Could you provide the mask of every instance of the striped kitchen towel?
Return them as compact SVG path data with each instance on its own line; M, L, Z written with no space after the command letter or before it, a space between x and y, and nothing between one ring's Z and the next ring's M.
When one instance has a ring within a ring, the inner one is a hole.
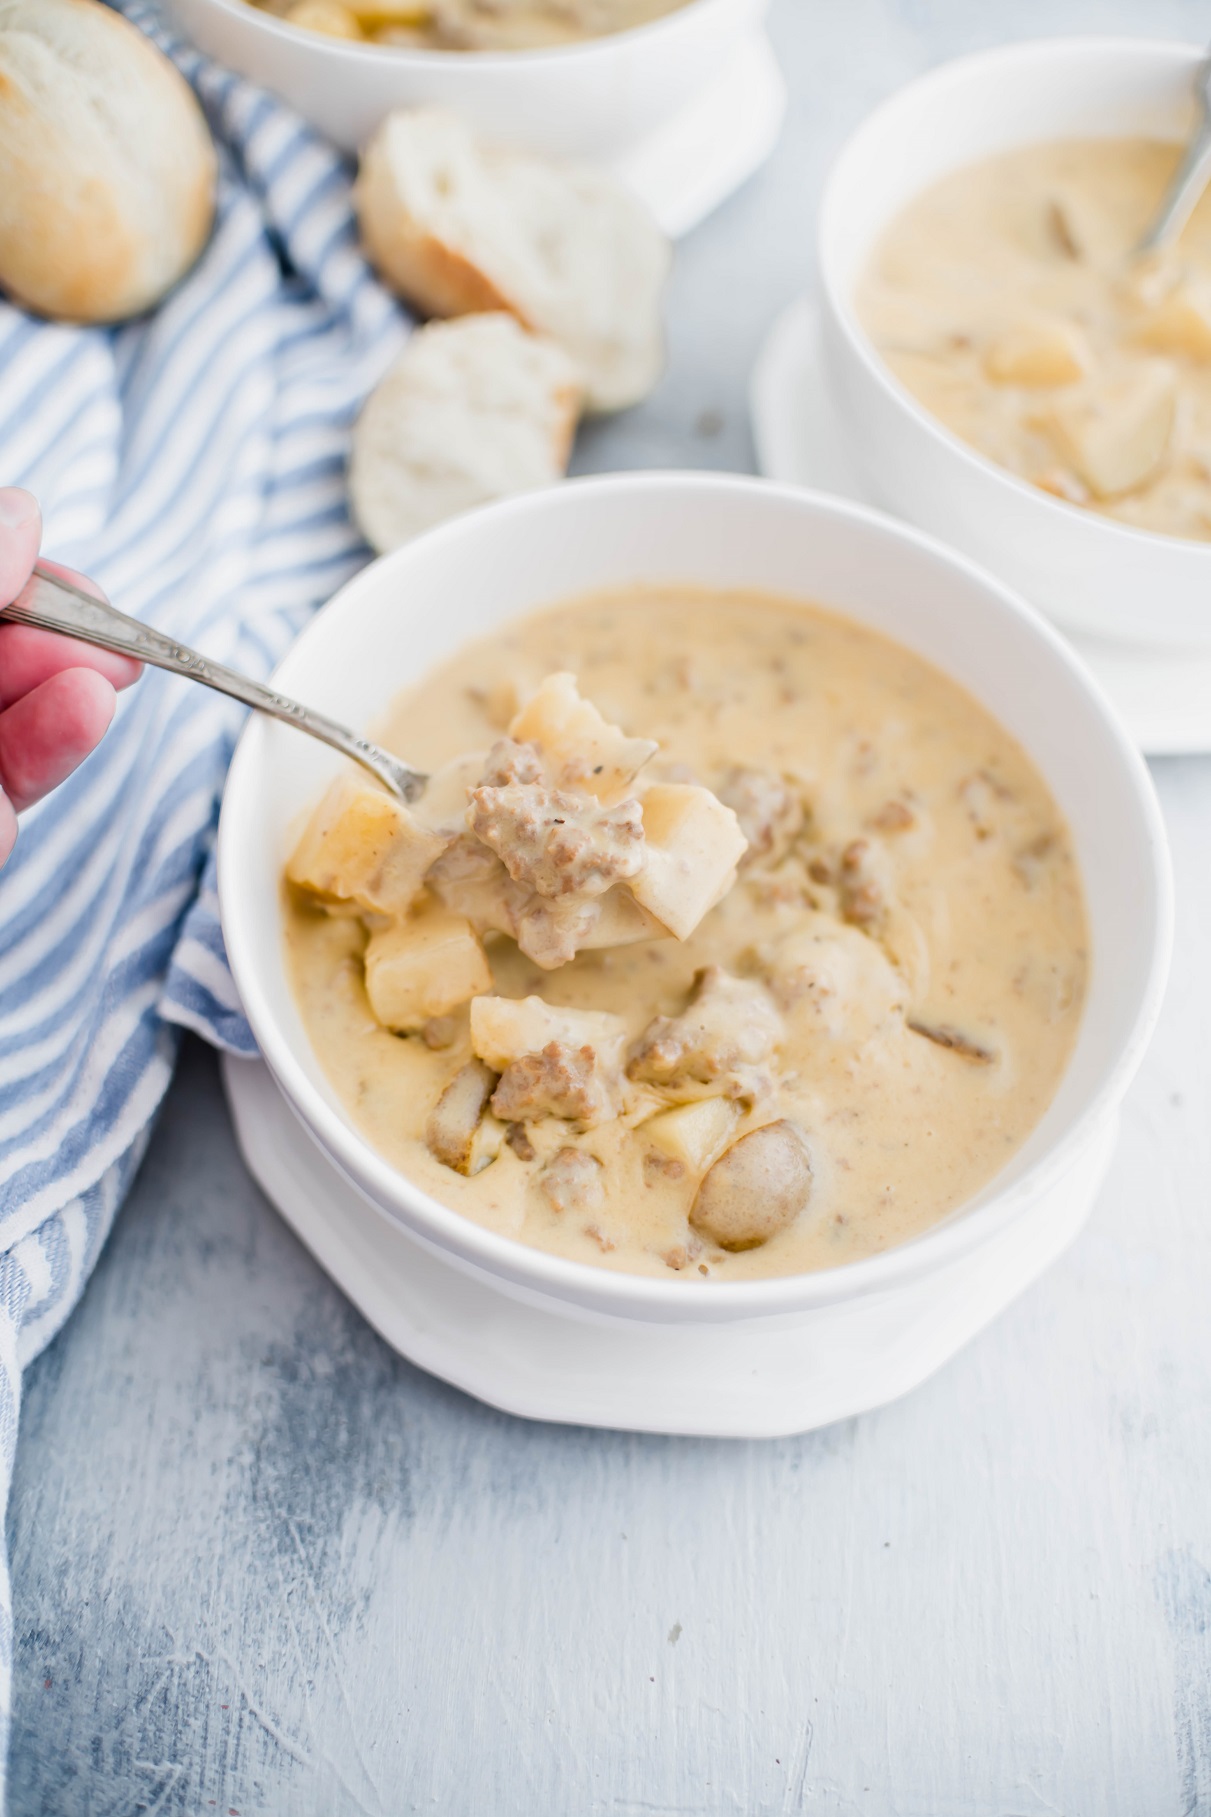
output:
M357 249L346 164L281 105L175 41L147 0L124 0L122 10L175 60L198 92L221 151L221 198L212 241L195 271L152 317L111 331L45 324L0 301L0 483L27 486L43 503L46 552L93 574L115 603L239 669L263 675L281 655L307 616L370 556L347 517L344 468L349 427L362 399L403 341L407 321L367 268ZM124 697L105 743L65 786L23 818L15 854L0 874L0 1495L6 1500L16 1439L21 1368L48 1342L76 1302L139 1160L171 1073L182 1024L245 1053L253 1049L224 961L210 869L219 793L243 712L222 697L153 670ZM13 1624L6 1561L0 1561L0 1760L8 1732Z

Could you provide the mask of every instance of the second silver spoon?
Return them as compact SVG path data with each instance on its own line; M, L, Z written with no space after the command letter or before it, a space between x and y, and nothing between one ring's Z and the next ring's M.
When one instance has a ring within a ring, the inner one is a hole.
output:
M1198 126L1180 162L1156 216L1136 246L1136 254L1142 255L1161 250L1175 240L1188 220L1211 177L1211 54L1200 65L1195 77L1194 92L1200 111Z

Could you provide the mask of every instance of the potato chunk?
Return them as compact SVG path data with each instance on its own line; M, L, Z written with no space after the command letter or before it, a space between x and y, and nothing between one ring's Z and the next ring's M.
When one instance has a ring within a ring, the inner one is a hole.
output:
M735 813L703 786L670 783L652 787L640 798L647 851L642 871L629 884L635 900L680 939L685 939L734 883L738 864L748 844Z
M698 1088L706 1087L708 1092L735 1098L761 1096L769 1081L760 1069L770 1057L783 1032L780 1018L762 984L728 975L720 966L709 966L696 973L691 999L679 1017L654 1017L636 1044L627 1068L630 1079L654 1085L670 1094L690 1098L704 1095Z
M588 1044L603 1060L619 1067L627 1028L622 1018L606 1012L556 1008L535 995L522 999L507 999L496 996L476 996L471 1005L471 1042L473 1051L494 1070L503 1073L511 1063L526 1055L539 1054L553 1041L577 1049Z
M1113 498L1143 486L1160 468L1167 453L1175 419L1176 389L1173 367L1162 361L1149 361L1113 380L1092 381L1064 395L1040 421L1061 454L1098 498Z
M1088 350L1080 331L1062 321L1022 325L1007 332L990 345L984 360L985 371L994 382L1044 387L1070 384L1083 378L1089 366Z
M464 1065L446 1086L428 1118L425 1135L426 1145L442 1164L464 1175L475 1175L497 1157L506 1137L506 1126L486 1113L487 1104L496 1083L496 1074L477 1060Z
M1211 285L1187 283L1178 286L1157 302L1138 329L1136 338L1142 343L1164 353L1183 355L1199 363L1211 362Z
M662 1153L679 1162L690 1172L700 1175L708 1169L727 1146L743 1113L736 1101L719 1097L710 1097L663 1112L640 1125L640 1133Z
M418 892L428 868L450 842L445 836L422 827L407 807L382 790L354 775L343 774L333 783L316 808L288 864L289 881L324 898L350 901L367 910L392 915L403 915Z
M383 1026L399 1031L419 1030L431 1018L443 1016L467 1000L492 989L492 977L484 950L469 921L434 903L370 937L365 956L366 989L374 1015Z
M360 40L363 36L360 24L351 11L338 0L296 0L284 16L290 24L325 35L345 39Z
M809 1201L812 1185L812 1168L805 1137L796 1125L785 1119L764 1126L741 1138L712 1165L702 1181L688 1219L694 1228L726 1250L736 1252L760 1246L795 1221Z
M547 760L551 783L562 789L582 789L606 804L619 798L658 747L652 740L627 737L619 728L608 723L595 706L580 695L574 674L563 672L548 675L510 723L509 734L514 741L536 743Z
M753 955L778 1005L793 1027L856 1048L888 1029L904 1011L908 995L906 984L879 944L852 926L838 925L832 918L816 913L777 940L757 948Z

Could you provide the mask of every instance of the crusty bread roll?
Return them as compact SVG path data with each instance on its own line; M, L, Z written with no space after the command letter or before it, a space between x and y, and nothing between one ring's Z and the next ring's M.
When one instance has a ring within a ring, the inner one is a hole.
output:
M217 159L205 121L187 82L135 27L97 0L0 0L0 286L25 307L45 315L86 322L124 319L153 305L192 265L207 239L213 215Z
M576 366L556 343L523 330L511 315L496 312L420 328L369 398L354 429L349 479L352 510L369 543L384 553L440 521L492 499L555 483L565 472L582 396Z
M520 150L483 144L458 117L437 108L398 112L384 120L363 154L355 195L363 242L372 261L399 293L426 314L446 317L506 308L528 327L560 342L580 365L590 408L610 411L637 401L653 386L664 363L659 300L670 260L667 242L642 205L606 173L557 163Z

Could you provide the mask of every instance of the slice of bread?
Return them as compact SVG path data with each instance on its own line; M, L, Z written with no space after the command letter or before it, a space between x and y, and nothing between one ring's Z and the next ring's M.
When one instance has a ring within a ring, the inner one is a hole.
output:
M526 326L559 341L581 366L589 408L605 411L633 404L652 388L664 364L659 302L670 259L668 243L639 201L603 171L559 164L519 149L483 143L460 118L439 108L392 113L380 126L363 154L354 196L364 244L372 261L397 292L425 314L448 317L506 308Z
M209 234L214 210L216 154L201 110L188 85L169 61L131 24L97 0L0 0L0 286L23 306L44 315L84 322L116 321L141 312L159 300L195 262Z
M496 313L430 325L417 331L367 401L354 430L348 483L353 513L368 541L381 553L393 548L442 520L490 500L555 483L565 472L581 401L579 375L573 362L556 343L525 331L510 314Z

